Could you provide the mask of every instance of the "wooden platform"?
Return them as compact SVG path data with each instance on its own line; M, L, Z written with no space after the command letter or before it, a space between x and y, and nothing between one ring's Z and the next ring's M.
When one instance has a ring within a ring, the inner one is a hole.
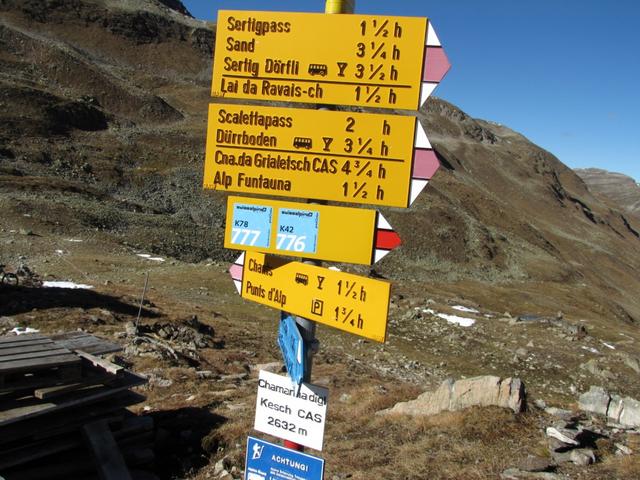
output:
M126 407L145 401L144 397L132 391L132 388L146 383L146 379L99 355L122 350L119 345L83 332L69 332L48 337L38 334L0 337L0 479L15 480L42 478L61 479L98 477L104 480L121 480L131 478L129 468L153 464L154 427L152 418L133 415Z
M120 345L107 341L85 332L78 331L51 335L48 337L59 345L72 351L80 350L87 353L95 355L103 355L118 352L123 349Z
M69 382L81 377L81 359L71 351L48 338L37 334L27 334L16 336L0 338L0 392L17 390L23 388L33 388L49 386L62 382Z
M49 400L41 400L31 395L0 400L0 427L58 411L71 409L79 406L98 402L109 398L120 392L146 383L146 379L130 372L126 372L122 377L106 385L99 384L86 387Z

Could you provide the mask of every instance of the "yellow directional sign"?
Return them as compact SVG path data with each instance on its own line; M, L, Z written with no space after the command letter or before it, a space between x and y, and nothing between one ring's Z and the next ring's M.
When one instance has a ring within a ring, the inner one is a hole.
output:
M421 174L423 162L439 164L434 156L422 158L421 153L427 150L414 149L418 138L426 138L421 128L416 132L417 118L408 116L226 104L210 104L204 178L204 188L256 194L338 201L353 203L407 207L415 196L412 191L412 177L431 178Z
M390 283L337 271L249 251L242 255L230 270L232 277L237 283L243 298L294 314L345 331L381 342L385 342L390 289Z
M400 239L381 214L371 210L332 206L230 196L228 199L224 247L242 250L248 250L307 258L314 258L330 261L369 265L380 259L400 244Z
M220 11L218 17L213 72L212 95L231 98L329 104L352 105L399 109L418 109L422 79L428 79L424 71L427 18L356 15L336 15L282 12Z

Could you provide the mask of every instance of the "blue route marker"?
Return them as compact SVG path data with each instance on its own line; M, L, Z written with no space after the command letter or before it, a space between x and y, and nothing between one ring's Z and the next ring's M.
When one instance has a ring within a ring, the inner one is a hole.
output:
M281 250L312 253L316 253L319 222L319 212L315 211L281 208L279 210L277 236L277 249Z
M248 437L245 470L245 480L322 480L324 471L324 460L304 453L288 449L253 437Z
M271 207L246 204L234 204L232 223L232 228L231 243L235 245L241 246L245 245L268 248L270 244L271 229L273 210Z
M300 385L303 380L306 368L306 350L304 341L293 316L285 312L281 312L281 318L278 336L278 341L288 373L292 380L296 385Z

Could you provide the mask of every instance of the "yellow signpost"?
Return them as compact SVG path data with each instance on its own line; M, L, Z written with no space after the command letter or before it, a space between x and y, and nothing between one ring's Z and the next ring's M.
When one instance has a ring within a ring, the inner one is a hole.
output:
M218 11L211 95L220 98L352 106L416 111L451 67L431 23L425 18L353 15L355 0L326 0L325 14L243 11ZM416 117L409 116L236 104L218 102L210 104L203 185L205 189L348 203L408 207L428 183L440 163ZM319 266L319 260L371 265L401 243L398 235L377 211L306 203L229 196L228 200L224 247L245 250L229 270L241 297L283 311L278 340L292 381L310 382L316 322L380 342L386 341L390 283ZM305 263L287 260L271 254L290 255L310 259ZM303 447L284 435L286 447L300 451Z
M366 106L370 107L414 110L419 107L421 84L424 78L425 47L427 31L427 18L360 15L332 15L308 13L240 11L219 11L218 16L213 72L212 96L260 100Z
M412 202L411 182L415 172L421 171L423 162L432 162L437 170L437 159L424 159L414 146L419 138L426 138L415 117L351 112L224 104L210 104L204 178L204 188L256 194L338 201L354 203L406 207Z
M390 289L390 283L311 265L248 251L240 257L243 261L231 267L230 272L234 280L241 283L241 296L246 299L294 314L351 333L380 342L385 342Z
M400 244L400 239L383 217L377 211L342 207L230 196L228 199L224 247L331 261L370 265L381 258Z

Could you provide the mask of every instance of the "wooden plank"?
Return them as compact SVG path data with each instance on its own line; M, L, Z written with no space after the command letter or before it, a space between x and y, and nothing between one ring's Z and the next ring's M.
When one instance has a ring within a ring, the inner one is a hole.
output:
M13 397L17 395L22 395L26 392L31 391L36 388L43 388L58 385L64 382L59 376L56 370L52 370L50 371L44 371L36 372L36 375L30 375L26 376L18 374L18 377L8 378L5 385L0 385L0 402L4 401L6 398ZM40 375L44 373L47 375ZM1 374L0 378L3 378Z
M29 345L25 346L21 345L17 346L11 346L8 348L0 348L0 360L4 357L16 354L24 353L39 352L59 349L65 347L62 347L53 342L47 343L41 343L34 345Z
M81 443L77 440L66 436L52 441L46 441L36 442L11 449L3 451L0 455L0 472L10 468L26 464L43 458L50 455L58 454L77 447Z
M39 417L29 419L0 428L0 450L31 441L49 439L58 435L67 435L80 429L85 423L103 418L113 418L118 417L122 420L132 414L125 408L143 402L146 398L139 394L126 390L110 398L94 404L78 407L67 411L55 412Z
M132 480L123 457L111 432L105 420L91 423L85 425L82 430L92 452L94 457L99 475L102 480Z
M91 399L95 393L102 393L108 396L127 388L141 384L142 378L129 372L108 385L102 385L88 386L48 401L43 401L36 398L30 393L24 394L20 396L6 397L0 404L0 426L2 426L2 419L12 416L14 412L24 411L29 412L33 409L38 409L42 408L58 410L70 403L74 404L78 401L83 404L83 399L87 398ZM97 399L102 399L103 395L99 395Z
M88 413L84 415L76 414L75 410L64 416L59 418L53 426L49 425L46 426L47 430L43 432L38 432L33 435L33 440L45 440L50 441L54 437L60 435L66 436L78 432L83 425L87 423L104 419L108 420L112 426L121 426L126 417L129 413L124 406L120 405L116 407L94 412L86 409ZM63 424L59 423L62 418L67 418L67 423ZM104 403L109 404L111 400ZM43 417L48 419L48 416Z
M119 411L123 415L129 412L124 408L143 402L145 397L137 393L126 390L104 400L89 405L79 406L67 411L54 412L38 417L28 419L5 426L0 428L0 452L4 448L31 439L43 439L52 437L56 435L68 433L78 429L84 423L104 417L112 417L117 415L113 412Z
M46 400L60 396L70 392L78 390L88 386L105 385L112 383L116 379L113 374L105 373L90 376L82 378L80 382L43 388L40 388L34 391L34 396L41 400Z
M37 388L43 388L63 384L76 382L82 375L81 363L74 363L69 365L64 365L48 369L38 369L24 372L10 373L5 377L0 374L0 378L5 378L5 385L0 387L0 402L9 397L23 396L28 393ZM8 396L5 392L9 392Z
M45 399L54 402L56 398L71 395L75 395L86 394L98 389L102 388L106 385L98 382L97 384L87 385L80 385L76 388L70 389L65 391L57 392L58 394L49 395L49 398ZM68 385L60 385L59 387L63 388ZM39 398L38 397L34 395L35 398ZM56 388L55 386L51 388Z
M37 358L33 359L26 359L7 364L0 364L0 374L4 374L32 369L36 369L51 368L66 365L70 365L75 363L80 364L80 358L73 354L68 354L55 357L42 359Z
M60 345L71 350L81 350L94 355L102 355L122 351L122 346L83 332L70 332L64 334L52 335L50 338Z
M85 332L69 332L65 333L51 335L47 337L37 334L27 334L16 336L10 336L0 337L0 350L16 346L27 345L49 344L54 342L61 346L70 350L80 349L95 355L100 355L122 351L122 346L87 333Z
M20 342L24 342L32 340L40 340L44 339L49 340L47 337L37 334L25 334L21 335L9 336L4 336L0 337L0 345L7 343Z
M94 355L105 355L107 354L121 352L124 348L120 345L115 343L105 342L101 342L97 343L93 342L89 343L85 342L72 342L68 343L66 342L61 345L73 351L77 350L81 350Z
M65 348L59 348L55 349L51 349L43 351L33 352L17 353L10 355L4 356L0 356L0 369L5 365L7 365L15 361L36 358L43 359L42 361L45 365L48 361L44 358L51 357L55 357L57 356L71 354L72 352Z
M41 401L33 397L29 397L22 399L14 399L0 403L0 427L53 412L69 409L81 405L85 405L97 402L113 396L124 390L146 383L146 379L130 372L126 371L124 375L111 385L93 389L89 392L80 391L69 394L54 401Z
M45 439L22 444L16 447L8 449L5 448L0 454L0 471L17 466L32 462L55 454L59 454L72 449L82 447L83 441L79 431L81 427L79 424L73 434L68 433ZM109 417L101 419L111 424L120 421L122 417Z
M28 347L38 345L53 345L56 343L46 338L40 340L30 340L26 342L7 342L0 344L0 351L8 348L23 347ZM20 337L15 337L18 338Z
M74 330L76 331L72 331L48 335L50 339L55 341L68 340L79 338L93 337L98 338L93 335L87 332L79 330Z
M34 338L30 335L17 335L10 337L1 337L0 346L0 350L4 348L10 348L15 345L38 345L44 343L54 343L50 338L38 336Z
M96 367L100 368L111 374L115 375L119 375L124 371L124 367L113 363L105 359L100 358L86 352L80 350L76 350L76 354L80 357L86 360Z

